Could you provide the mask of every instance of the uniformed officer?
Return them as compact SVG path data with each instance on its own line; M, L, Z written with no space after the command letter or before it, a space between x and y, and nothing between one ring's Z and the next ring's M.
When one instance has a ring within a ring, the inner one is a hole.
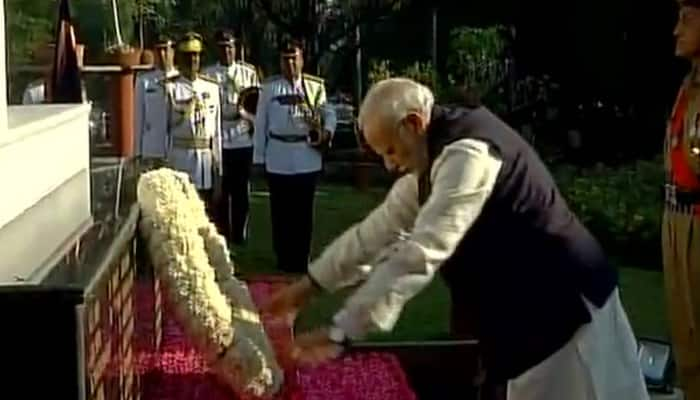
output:
M46 68L43 77L28 84L23 93L22 102L23 105L44 104L50 96L47 83L51 80L52 65L55 49L55 43L51 43L39 51L36 56L36 62ZM83 66L84 45L78 44L76 48L79 68ZM87 100L86 87L83 83L83 89L82 96L85 103Z
M174 66L174 43L170 37L161 35L155 44L156 54L155 70L140 73L137 77L135 85L135 92L134 131L135 135L134 146L134 154L158 164L167 156L167 108L166 81L174 79L178 74Z
M667 129L665 152L666 177L665 194L665 208L662 231L663 257L668 311L679 379L688 400L700 400L700 303L700 153L700 34L700 0L680 0L679 19L675 29L676 43L676 55L691 61L693 68L680 89Z
M322 167L322 148L330 144L336 125L335 111L326 103L325 85L322 79L308 74L303 74L303 55L301 42L290 40L281 47L281 76L272 76L264 82L257 109L254 139L254 164L264 164L270 192L270 202L274 249L277 257L278 268L290 272L305 272L308 264L312 230L314 196L318 178Z
M203 42L200 34L189 32L178 43L176 51L176 66L180 75L171 81L166 81L166 92L168 96L168 162L172 168L188 173L190 178L202 197L212 218L212 211L219 194L222 165L221 152L221 130L219 88L217 83L204 75L200 75L200 54L203 48Z
M257 70L253 65L240 61L236 61L236 39L230 31L217 31L216 38L219 62L205 69L203 73L215 79L219 83L221 103L223 162L222 194L219 225L221 230L229 240L237 244L242 244L247 237L249 210L250 175L252 162L253 144L252 140L254 117L238 108L239 92L247 88L260 86Z

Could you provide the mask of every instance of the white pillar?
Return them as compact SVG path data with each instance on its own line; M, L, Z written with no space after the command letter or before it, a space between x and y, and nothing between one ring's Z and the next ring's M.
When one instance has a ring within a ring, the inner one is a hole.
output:
M4 5L4 1L0 0L0 135L7 131L8 127L7 126L7 80L5 68L6 68L5 37L5 26Z

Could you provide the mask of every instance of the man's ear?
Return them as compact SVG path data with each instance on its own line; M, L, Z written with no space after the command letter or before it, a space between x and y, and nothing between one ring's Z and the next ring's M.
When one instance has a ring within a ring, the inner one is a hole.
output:
M416 132L420 135L424 134L426 130L426 122L424 118L419 113L415 112L411 112L404 118L404 122L412 127L414 132Z

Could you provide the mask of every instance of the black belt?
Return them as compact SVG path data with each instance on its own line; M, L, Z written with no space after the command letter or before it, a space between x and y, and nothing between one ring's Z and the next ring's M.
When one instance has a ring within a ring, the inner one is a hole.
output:
M680 189L675 185L671 184L664 184L663 191L664 201L668 204L674 205L687 206L700 205L700 191L697 190L693 191L688 190Z
M269 134L270 138L283 142L290 143L308 142L308 136L306 135L280 135L270 132Z

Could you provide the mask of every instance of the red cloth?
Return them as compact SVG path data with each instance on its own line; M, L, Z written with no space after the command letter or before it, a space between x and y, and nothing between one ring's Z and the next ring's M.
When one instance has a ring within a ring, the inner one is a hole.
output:
M670 150L671 178L673 184L682 189L689 190L700 190L700 180L689 166L683 142L686 131L685 121L688 110L689 103L689 99L686 86L683 86L680 90L671 118L671 124L669 134L669 140L671 144ZM700 215L700 206L697 205L693 207L693 214ZM699 121L693 121L697 127Z
M264 320L265 327L285 371L285 386L275 400L415 400L416 396L410 388L404 373L397 358L390 354L375 353L353 354L331 362L317 368L297 368L283 357L288 351L292 338L292 329L286 322ZM142 400L235 400L234 394L219 383L209 372L201 357L188 341L179 325L170 315L166 308L163 323L163 339L160 352L156 353L150 344L153 336L153 300L152 283L139 283L137 287L136 300L137 317L135 350L137 371L141 377ZM273 292L287 285L281 281L256 281L248 284L255 303L259 304Z
M691 169L688 163L684 149L683 141L686 128L684 123L688 110L689 100L687 90L684 86L679 93L676 106L671 119L671 130L670 128L671 143L678 144L671 147L670 153L673 183L682 189L696 190L700 189L700 180Z

